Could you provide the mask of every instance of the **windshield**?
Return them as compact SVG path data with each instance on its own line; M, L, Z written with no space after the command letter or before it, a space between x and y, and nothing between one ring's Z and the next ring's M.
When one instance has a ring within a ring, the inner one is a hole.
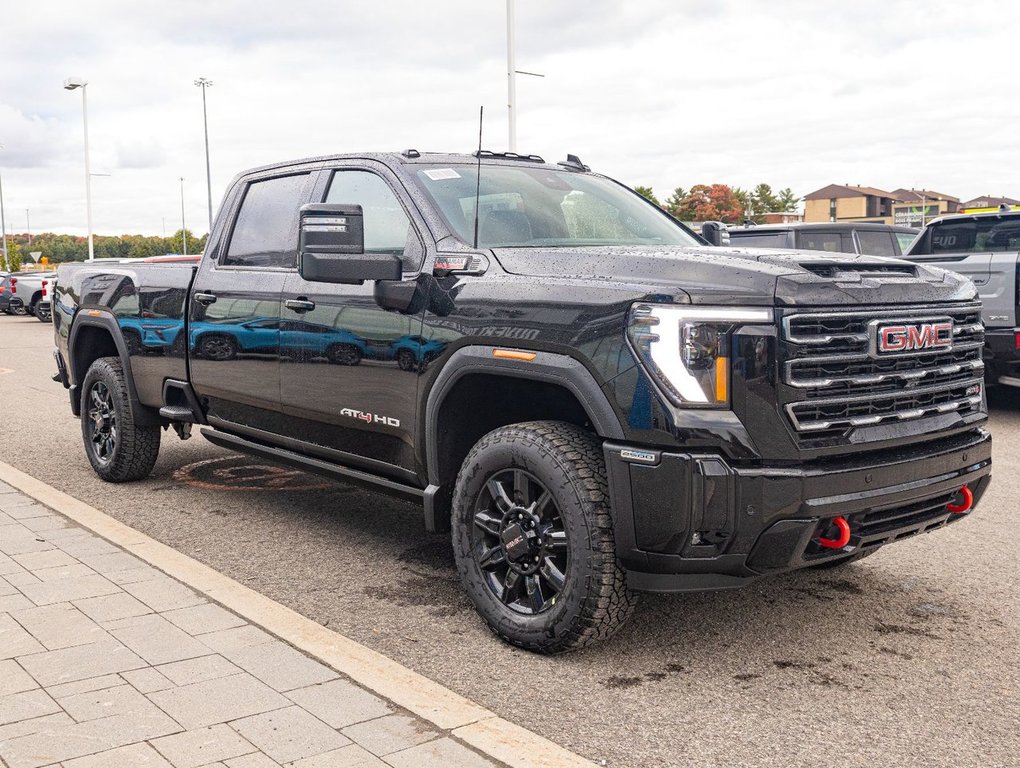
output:
M647 201L619 184L598 176L542 168L483 165L478 203L478 246L483 247L571 247L613 245L666 245L689 246L700 244L696 238ZM430 166L417 172L418 182L437 206L453 231L468 245L474 242L477 165Z

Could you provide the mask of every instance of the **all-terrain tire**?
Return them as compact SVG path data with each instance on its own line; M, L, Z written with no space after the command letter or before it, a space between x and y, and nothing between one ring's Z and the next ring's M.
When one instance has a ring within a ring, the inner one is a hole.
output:
M98 476L107 482L125 482L143 479L149 475L158 457L161 433L160 426L140 426L135 424L121 359L114 357L104 357L93 362L85 376L81 390L81 416L82 432L86 455ZM93 391L102 393L101 399L109 402L115 428L115 438L107 456L101 456L95 440L96 420L89 416L95 407Z
M530 651L549 654L575 650L609 638L628 619L637 603L637 594L627 589L626 576L616 557L613 519L602 447L597 437L571 424L551 421L536 421L498 428L481 438L469 452L458 475L453 497L452 538L457 567L468 595L490 629L503 640ZM482 570L477 554L476 509L490 480L509 470L527 473L551 494L568 550L562 589L543 610L529 615L516 612L497 596Z

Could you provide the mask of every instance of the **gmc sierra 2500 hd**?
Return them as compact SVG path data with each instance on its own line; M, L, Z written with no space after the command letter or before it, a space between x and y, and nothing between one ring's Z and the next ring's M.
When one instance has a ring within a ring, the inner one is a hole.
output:
M517 154L450 155L408 152L332 156L262 167L239 175L229 188L200 263L60 265L54 309L58 374L81 421L86 455L100 477L115 482L144 478L153 468L164 428L187 438L194 424L213 443L421 502L427 530L449 530L462 582L485 622L504 640L540 653L570 650L609 636L633 610L637 592L724 589L792 568L842 566L896 540L961 521L985 491L990 478L991 449L982 381L983 332L974 285L956 274L910 262L840 254L713 247L626 187L589 170L574 155L557 165Z

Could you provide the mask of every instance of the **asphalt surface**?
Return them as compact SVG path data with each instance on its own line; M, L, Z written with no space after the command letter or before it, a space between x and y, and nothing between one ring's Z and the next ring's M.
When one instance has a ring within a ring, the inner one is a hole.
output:
M79 422L71 416L65 391L52 381L52 330L32 318L0 316L0 458L312 618L395 659L506 717L594 760L612 766L1019 766L1020 755L1020 593L1017 589L1020 479L1020 390L1006 390L993 395L994 482L975 514L948 529L905 541L842 570L788 574L734 592L645 597L632 621L608 644L576 654L546 659L510 648L489 635L461 591L446 535L425 535L417 507L309 475L281 470L218 449L197 436L186 443L165 433L159 461L149 480L125 485L106 485L94 475L82 451Z

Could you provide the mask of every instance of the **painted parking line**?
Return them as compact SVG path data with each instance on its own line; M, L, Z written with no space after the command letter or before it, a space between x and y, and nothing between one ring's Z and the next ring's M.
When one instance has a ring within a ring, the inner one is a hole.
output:
M501 718L485 708L406 667L274 601L83 502L1 461L0 480L157 568L388 700L441 728L477 750L513 768L574 768L593 764L549 740Z

